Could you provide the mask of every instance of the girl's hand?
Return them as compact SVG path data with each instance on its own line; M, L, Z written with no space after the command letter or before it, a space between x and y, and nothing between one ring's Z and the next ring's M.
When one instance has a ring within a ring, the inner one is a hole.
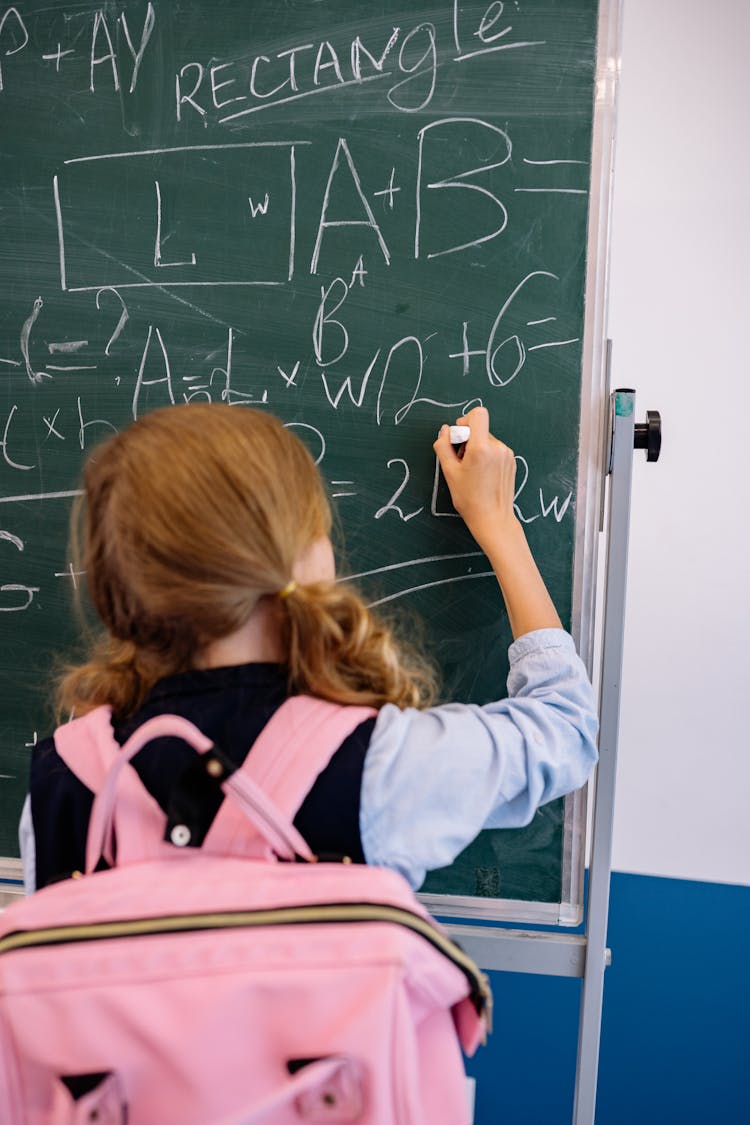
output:
M476 407L465 416L457 419L457 424L470 426L470 438L464 446L456 447L450 442L449 427L445 424L433 446L449 488L453 503L479 545L486 549L500 535L517 523L513 505L515 490L516 464L513 451L489 432L489 414L485 407Z

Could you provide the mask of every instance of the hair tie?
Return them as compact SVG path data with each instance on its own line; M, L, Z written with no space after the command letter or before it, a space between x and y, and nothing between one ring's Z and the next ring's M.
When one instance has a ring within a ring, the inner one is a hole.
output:
M292 578L278 593L278 597L281 599L287 599L297 588L297 582Z

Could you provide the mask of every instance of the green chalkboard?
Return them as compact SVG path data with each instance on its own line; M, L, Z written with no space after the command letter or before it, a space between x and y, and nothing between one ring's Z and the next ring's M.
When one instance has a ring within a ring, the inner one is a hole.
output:
M218 400L277 412L308 443L331 490L347 539L346 565L373 604L418 617L443 670L446 697L482 702L504 694L509 630L497 586L438 480L431 443L438 426L480 400L519 458L517 506L564 621L572 625L575 544L581 518L578 500L586 284L598 6L595 0L523 0L488 3L345 0L117 0L103 4L33 0L0 8L0 605L2 625L0 743L0 854L17 855L15 826L25 791L29 745L51 727L47 679L53 660L76 641L69 594L78 581L65 545L68 514L83 459L94 443L145 411L172 402ZM566 807L558 801L521 832L485 833L451 868L432 875L427 890L441 895L554 903L563 897Z

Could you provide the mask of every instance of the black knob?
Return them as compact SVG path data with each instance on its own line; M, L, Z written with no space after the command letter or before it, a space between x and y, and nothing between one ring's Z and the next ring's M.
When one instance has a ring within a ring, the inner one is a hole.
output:
M661 448L661 417L659 411L648 410L646 423L636 423L634 427L634 449L645 449L647 462L654 462L658 460Z

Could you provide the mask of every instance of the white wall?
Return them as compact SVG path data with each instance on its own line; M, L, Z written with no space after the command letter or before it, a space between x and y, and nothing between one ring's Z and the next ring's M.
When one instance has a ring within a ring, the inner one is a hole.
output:
M621 79L617 131L609 331L613 344L613 385L636 387L637 420L644 420L646 408L661 410L664 434L661 460L654 466L635 454L620 746L613 867L623 871L723 882L750 883L750 599L748 593L750 545L750 281L750 4L745 0L624 0Z

